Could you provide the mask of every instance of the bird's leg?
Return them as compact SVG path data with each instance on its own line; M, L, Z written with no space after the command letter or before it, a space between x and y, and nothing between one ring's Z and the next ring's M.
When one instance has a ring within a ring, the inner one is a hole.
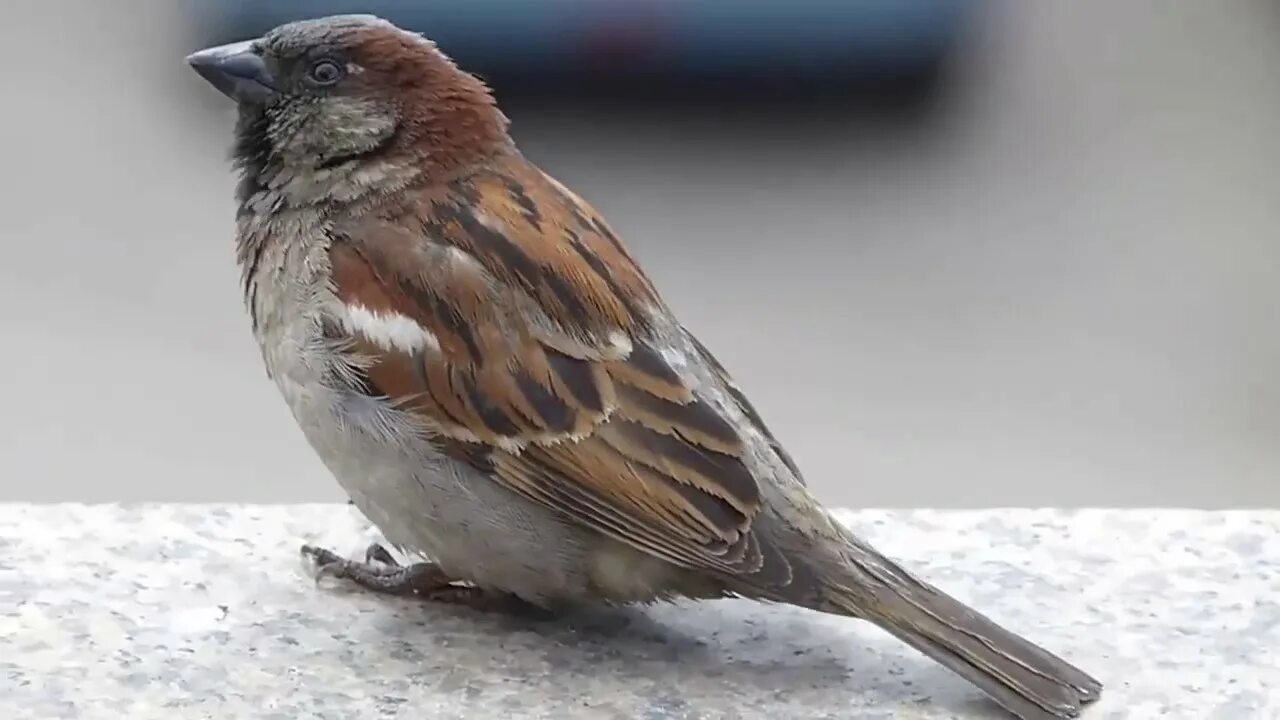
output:
M376 544L367 549L365 562L349 560L323 548L305 545L301 549L302 554L315 564L317 581L327 576L349 580L366 589L379 593L415 597L437 602L463 605L478 609L499 609L510 605L514 597L472 586L454 584L459 579L451 577L435 563L423 562L402 566L381 546Z
M365 563L371 565L377 563L392 568L401 567L399 562L380 544L374 543L369 546L366 550L365 557Z

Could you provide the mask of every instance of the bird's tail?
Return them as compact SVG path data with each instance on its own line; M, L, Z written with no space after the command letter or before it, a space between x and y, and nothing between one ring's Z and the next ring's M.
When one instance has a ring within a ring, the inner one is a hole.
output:
M866 619L973 683L1006 709L1024 720L1054 720L1077 717L1083 705L1098 699L1102 685L1086 673L1044 649L1003 628L971 608L918 579L864 544L858 543L848 550L859 576L846 587L829 587L825 611Z

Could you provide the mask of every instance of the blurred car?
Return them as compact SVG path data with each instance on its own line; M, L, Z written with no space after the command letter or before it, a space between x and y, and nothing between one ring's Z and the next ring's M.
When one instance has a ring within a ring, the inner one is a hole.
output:
M307 17L356 12L376 14L429 36L468 69L497 78L542 76L665 79L669 80L745 78L764 75L798 78L836 75L908 76L931 72L950 52L973 0L248 0L188 0L198 43L213 44L257 35L278 24Z

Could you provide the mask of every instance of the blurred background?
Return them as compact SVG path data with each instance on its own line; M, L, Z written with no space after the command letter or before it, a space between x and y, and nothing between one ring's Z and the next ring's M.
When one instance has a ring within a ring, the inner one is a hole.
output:
M424 31L495 85L525 153L599 207L632 246L681 317L736 375L825 502L853 506L1280 506L1280 5L1273 1L1085 0L1051 3L979 0L487 0L359 3L136 0L14 0L0 25L0 99L7 171L0 179L6 253L0 265L0 304L7 339L0 382L7 408L0 419L0 500L342 500L338 487L313 456L263 371L240 301L233 255L233 180L226 163L233 109L181 62L195 48L257 33L280 20L341 10L372 10Z

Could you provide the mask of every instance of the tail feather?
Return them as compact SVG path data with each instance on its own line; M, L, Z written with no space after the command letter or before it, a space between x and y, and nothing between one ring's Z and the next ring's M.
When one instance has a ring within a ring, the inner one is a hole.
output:
M1084 705L1100 697L1101 683L1073 665L1008 630L937 589L921 581L865 546L857 547L855 564L861 571L859 581L831 589L828 611L867 619L974 684L1011 713L1024 720L1054 720L1077 717Z

